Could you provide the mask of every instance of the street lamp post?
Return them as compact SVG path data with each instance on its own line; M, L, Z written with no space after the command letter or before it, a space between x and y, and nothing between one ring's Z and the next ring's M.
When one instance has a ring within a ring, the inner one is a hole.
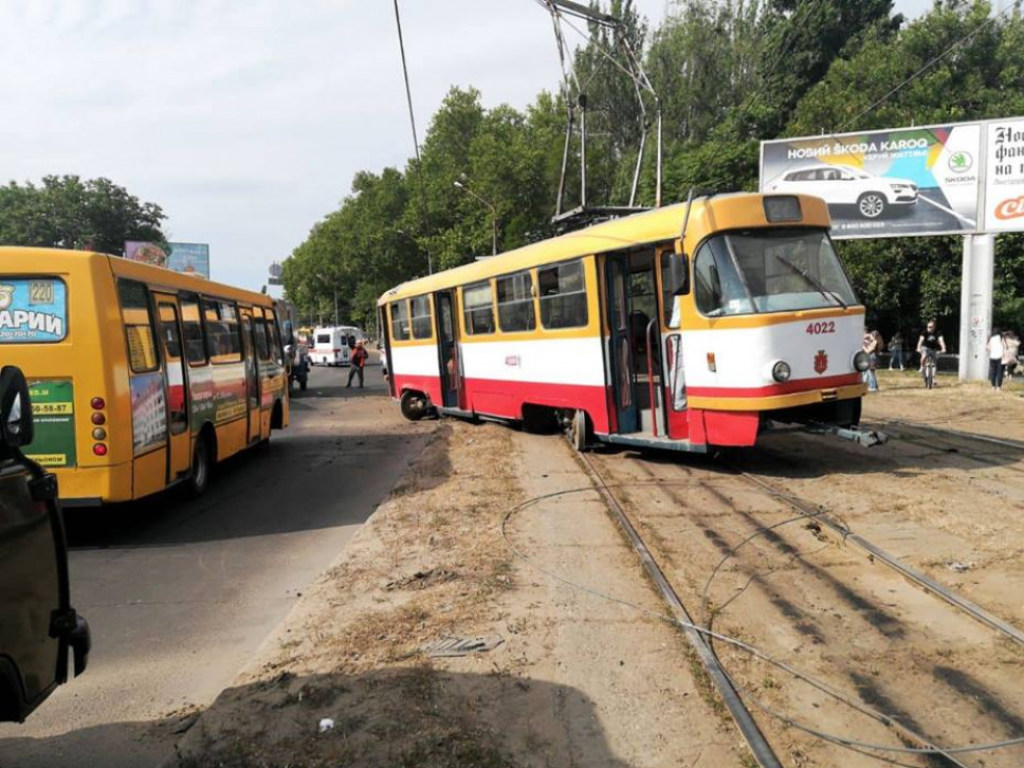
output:
M415 238L403 229L399 228L394 231L406 238L419 248L419 244ZM424 248L427 258L428 274L432 274L433 272L432 258L429 249Z
M335 283L333 286L334 312L334 325L335 327L339 326L339 307L338 290ZM315 273L315 277L325 283L331 284L335 282L319 273Z
M492 256L497 254L496 246L497 242L497 214L495 206L483 198L472 190L461 181L455 180L454 186L464 191L476 199L491 210L492 218Z

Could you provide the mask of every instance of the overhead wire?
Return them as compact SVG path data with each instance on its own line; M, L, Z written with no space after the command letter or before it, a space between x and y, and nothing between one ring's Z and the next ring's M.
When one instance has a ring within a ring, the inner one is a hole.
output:
M891 728L900 718L879 712L833 689L830 685L746 642L704 626L687 622L676 617L568 578L553 570L538 564L512 541L508 528L510 522L515 515L529 507L547 500L580 493L598 493L592 485L536 496L510 508L501 519L500 530L504 542L513 555L543 575L570 588L612 603L618 604L675 626L692 630L742 651L793 676L833 699ZM827 742L856 751L871 750L882 753L925 756L932 755L944 757L955 765L963 765L954 757L957 755L991 751L1024 745L1024 736L980 744L940 747L921 737L915 739L930 745L926 747L894 746L867 742L817 729L769 707L759 700L749 689L743 688L752 702L772 718ZM673 485L662 481L638 482L632 485ZM891 763L884 756L870 755Z

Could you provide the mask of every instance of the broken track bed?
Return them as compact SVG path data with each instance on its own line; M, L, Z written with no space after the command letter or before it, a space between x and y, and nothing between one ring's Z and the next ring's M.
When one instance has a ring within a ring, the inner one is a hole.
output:
M713 461L680 463L677 458L617 453L593 455L591 461L622 505L672 585L702 625L750 645L784 666L774 665L733 643L710 640L747 706L751 708L783 764L863 766L880 765L880 758L917 766L1019 766L1024 760L1024 745L980 752L914 753L922 748L975 746L1024 737L1024 648L847 545L842 538L829 537L805 500L786 497L791 484L737 475L732 468ZM756 465L760 459L748 454L744 463Z

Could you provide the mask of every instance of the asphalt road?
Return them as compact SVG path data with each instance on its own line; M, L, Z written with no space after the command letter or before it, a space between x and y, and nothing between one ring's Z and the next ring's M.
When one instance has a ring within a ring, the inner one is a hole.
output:
M238 457L223 465L206 497L187 502L171 494L115 508L69 512L73 604L89 619L95 644L87 672L61 689L22 725L0 725L0 768L144 768L158 765L173 753L173 743L194 719L191 714L210 703L224 689L277 623L283 619L301 591L326 569L423 447L433 422L407 423L386 395L378 366L367 367L367 389L344 389L347 369L314 369L308 391L293 397L290 428L275 434L269 448Z

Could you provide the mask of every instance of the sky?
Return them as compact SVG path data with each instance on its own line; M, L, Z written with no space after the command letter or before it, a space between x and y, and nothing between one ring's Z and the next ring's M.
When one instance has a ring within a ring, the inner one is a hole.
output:
M212 278L257 291L266 281L269 264L286 258L318 220L340 205L357 171L399 167L413 154L392 0L252 0L4 0L0 5L0 183L35 181L48 174L77 174L85 178L108 177L144 201L159 203L168 217L163 229L169 240L210 243ZM507 103L522 109L542 89L557 89L560 72L550 18L535 0L399 0L419 138L422 143L429 120L451 85L479 88L485 108ZM667 0L635 0L636 8L655 25L665 16ZM932 0L897 0L896 9L911 18L930 8ZM572 44L582 40L567 29Z

